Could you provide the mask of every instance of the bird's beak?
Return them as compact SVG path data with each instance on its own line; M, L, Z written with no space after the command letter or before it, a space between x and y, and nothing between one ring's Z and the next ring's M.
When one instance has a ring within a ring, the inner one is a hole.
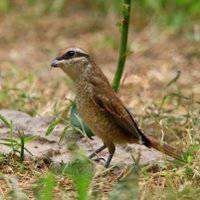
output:
M61 67L62 63L62 61L55 59L51 62L51 67L58 68L56 67Z

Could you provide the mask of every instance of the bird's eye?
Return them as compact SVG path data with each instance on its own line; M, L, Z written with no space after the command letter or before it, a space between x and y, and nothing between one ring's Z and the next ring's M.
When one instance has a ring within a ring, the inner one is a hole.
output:
M70 51L66 52L62 57L61 55L61 59L69 59L74 57L76 53L75 51Z
M75 55L75 51L69 51L67 52L68 56L73 57Z

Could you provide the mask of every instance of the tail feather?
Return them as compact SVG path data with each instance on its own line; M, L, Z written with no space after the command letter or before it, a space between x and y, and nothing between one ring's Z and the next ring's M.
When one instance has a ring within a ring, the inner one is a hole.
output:
M146 138L150 141L151 145L150 146L155 149L161 152L178 160L183 161L183 159L181 153L176 149L167 144L162 144L152 136L145 134Z

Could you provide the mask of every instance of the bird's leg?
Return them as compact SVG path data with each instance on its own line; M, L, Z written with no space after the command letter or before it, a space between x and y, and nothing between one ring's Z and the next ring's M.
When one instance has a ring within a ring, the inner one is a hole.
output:
M108 168L112 159L115 152L115 148L114 144L110 144L112 145L108 145L109 155L106 161L104 166L107 168Z
M99 153L106 148L108 147L104 144L104 145L99 148L94 152L90 155L89 154L89 159L91 159Z

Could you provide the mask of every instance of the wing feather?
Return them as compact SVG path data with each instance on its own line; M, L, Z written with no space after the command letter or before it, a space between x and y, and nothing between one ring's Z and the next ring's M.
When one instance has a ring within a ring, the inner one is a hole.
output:
M91 84L92 82L94 92L93 92L91 97L94 103L107 112L116 122L124 131L124 132L128 134L132 134L135 138L142 140L143 139L143 135L139 128L138 128L137 124L134 119L133 116L128 110L122 103L121 101L116 95L113 91L109 83L102 80L102 79L94 77L90 79Z

